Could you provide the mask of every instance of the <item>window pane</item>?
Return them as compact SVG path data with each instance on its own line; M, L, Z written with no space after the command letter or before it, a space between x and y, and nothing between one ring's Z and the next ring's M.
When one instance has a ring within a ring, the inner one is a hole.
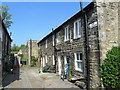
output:
M76 29L75 27L76 31L75 29L76 33L76 38L78 35L78 23L76 21L75 25Z
M60 41L60 32L58 32L58 38Z
M60 32L57 33L56 42L59 43L60 41Z
M66 32L67 36L66 34L67 37L67 41L69 39L68 36L68 26L66 29L67 34Z
M53 34L53 36L53 47L54 45L54 40L55 38Z
M82 53L80 53L80 60L82 60Z
M79 55L79 53L77 53L77 60L80 60Z
M67 28L65 28L66 34L66 41L67 39L67 35L68 31L67 33Z
M81 35L81 21L79 21L79 33L77 34Z
M82 70L83 68L82 62L77 62L78 69Z
M70 39L70 31L68 26L68 39Z

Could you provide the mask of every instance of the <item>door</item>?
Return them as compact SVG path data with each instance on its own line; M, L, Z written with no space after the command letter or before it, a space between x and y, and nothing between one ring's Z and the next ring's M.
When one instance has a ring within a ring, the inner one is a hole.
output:
M59 75L61 75L62 67L61 60L61 56L58 56L58 67Z
M66 78L69 78L70 76L70 60L69 56L65 56L65 70Z

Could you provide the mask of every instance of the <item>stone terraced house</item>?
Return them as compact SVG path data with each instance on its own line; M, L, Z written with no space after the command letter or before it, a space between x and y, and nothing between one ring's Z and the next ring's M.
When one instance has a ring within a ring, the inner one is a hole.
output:
M120 46L120 12L120 6L119 8L120 3L116 2L91 2L90 4L86 6L83 10L80 11L65 22L50 33L37 43L41 51L40 56L41 67L48 65L54 66L55 71L60 75L64 71L66 75L67 78L73 77L79 79L83 80L84 81L79 81L78 85L85 85L88 87L92 88L96 88L100 87L100 79L101 81L100 74L100 67L101 65L104 61L107 50L111 49L112 46Z
M12 40L4 24L1 19L1 16L0 18L0 86L2 86L2 81L4 74L7 70L9 65L10 65L11 60L10 57L11 59L10 55L11 57L10 51L11 53L11 44Z

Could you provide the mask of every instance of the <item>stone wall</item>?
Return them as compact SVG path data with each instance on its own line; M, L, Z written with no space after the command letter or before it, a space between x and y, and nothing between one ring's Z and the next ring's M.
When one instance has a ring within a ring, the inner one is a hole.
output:
M120 0L118 3L118 41L120 47Z
M2 40L1 42L2 34L2 25L0 20L0 35L1 33L0 38L0 88L2 85Z
M111 50L112 46L118 46L119 40L118 27L119 29L118 20L118 2L102 2L98 1L95 6L93 12L93 13L88 20L88 28L89 36L88 34L89 41L89 45L90 51L89 56L90 72L90 88L96 88L100 86L100 66L104 61L104 60L106 57L106 53L110 48ZM91 27L95 25L96 27L92 28ZM89 17L89 15L91 13L87 13ZM96 25L95 24L96 22Z
M98 23L99 27L98 25L99 35L100 46L101 54L101 62L104 62L102 61L106 58L106 54L107 50L111 49L112 46L118 46L118 25L119 27L118 22L118 2L108 2L100 3L102 2L97 2L97 9L98 19Z
M8 65L11 65L10 60L11 45L12 40L11 39L8 32L7 31L7 30L4 25L4 22L3 24L0 17L0 86L2 86L2 80L4 76L5 75L3 75L6 69L7 67L8 69ZM6 64L7 62L7 66Z
M99 71L100 65L100 56L99 45L99 41L98 36L99 38L98 31L98 27L97 23L98 25L97 16L96 6L94 5L92 10L87 11L86 13L88 17L88 23L87 21L88 27L88 43L89 47L88 51L89 49L88 58L89 66L90 67L86 68L86 72L88 68L89 70L89 75L88 75L90 82L90 88L96 88L100 86L100 72L99 74L100 69Z
M63 26L61 28L59 32L60 32L60 40L61 42L60 43L56 45L56 49L57 48L61 50L57 52L57 62L58 60L58 56L63 56L64 57L63 61L64 59L64 66L65 64L65 56L69 56L70 64L70 68L72 73L70 73L74 76L72 77L79 78L84 78L84 71L82 72L75 70L75 60L74 53L78 52L82 52L83 54L83 64L85 62L84 51L84 44L83 35L82 33L82 37L75 39L73 38L74 34L73 30L74 32L74 22L79 19L81 19L81 16L77 17L75 17L77 18L67 23ZM69 27L70 35L70 40L66 41L64 41L65 35L65 31L64 30L67 25ZM58 63L57 64L58 66Z
M53 45L52 36L48 37L48 38L40 44L40 47L42 51L42 58L45 58L44 59L44 61L46 65L53 65L53 60L54 50ZM46 46L46 41L47 40L47 49ZM46 61L46 55L47 57L47 64ZM43 60L43 59L42 59L42 60Z
M38 44L37 46L38 40L28 40L27 45L27 49L28 61L28 65L30 65L31 61L30 55L31 56L36 56L34 57L38 58Z

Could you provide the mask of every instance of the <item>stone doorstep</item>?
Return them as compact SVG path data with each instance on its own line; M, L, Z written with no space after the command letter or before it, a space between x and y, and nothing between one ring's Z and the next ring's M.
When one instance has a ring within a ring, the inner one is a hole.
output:
M80 81L76 81L75 84L77 86L79 86L83 88L86 88L86 84L84 82Z

